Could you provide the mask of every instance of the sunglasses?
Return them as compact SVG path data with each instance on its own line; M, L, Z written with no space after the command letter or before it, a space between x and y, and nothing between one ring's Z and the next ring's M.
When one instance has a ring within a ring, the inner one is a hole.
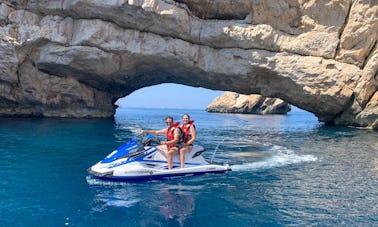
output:
M172 124L174 122L166 122L166 124Z

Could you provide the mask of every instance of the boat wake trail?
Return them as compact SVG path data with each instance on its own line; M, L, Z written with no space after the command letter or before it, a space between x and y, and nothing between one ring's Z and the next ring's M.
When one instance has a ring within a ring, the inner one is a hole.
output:
M88 185L95 186L127 186L128 184L127 182L117 181L111 181L99 179L89 175L87 177L86 175L86 180L88 184Z
M255 162L239 164L235 165L231 165L231 169L234 171L253 171L273 168L291 165L306 162L311 162L319 160L316 156L312 155L300 155L296 154L291 150L284 147L277 146L273 146L270 152L271 155L262 160Z

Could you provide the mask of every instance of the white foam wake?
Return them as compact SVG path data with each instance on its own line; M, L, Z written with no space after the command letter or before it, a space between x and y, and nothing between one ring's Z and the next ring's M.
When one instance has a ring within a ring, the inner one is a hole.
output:
M121 185L122 186L126 186L127 184L126 182L118 181L113 181L103 180L93 177L89 175L87 177L86 175L86 180L88 184L88 185L95 186L117 186Z
M280 167L299 163L316 161L319 159L313 155L298 155L294 153L294 151L288 149L283 147L277 146L273 146L272 151L271 149L272 156L265 159L261 161L250 163L245 163L237 165L232 165L231 168L234 171L252 171Z
M127 126L125 126L121 129L129 130L129 131L133 133L131 134L140 135L140 133L142 129L142 127L138 125L131 126L129 125Z

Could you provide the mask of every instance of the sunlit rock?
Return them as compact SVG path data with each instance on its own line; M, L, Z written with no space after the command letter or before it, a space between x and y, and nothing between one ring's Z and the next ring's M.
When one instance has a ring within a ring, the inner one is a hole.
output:
M226 92L221 95L215 98L212 103L207 106L206 111L210 112L227 113L232 113L255 114L285 114L291 110L291 106L282 100L275 98L264 97L260 95L245 95L239 94L232 92Z
M0 115L80 117L111 117L115 111L114 101L140 88L167 82L212 89L232 91L242 94L260 94L266 97L276 97L315 114L322 121L330 124L351 125L377 129L374 95L377 91L377 52L378 2L374 0L321 0L317 1L287 0L247 1L224 0L220 1L204 0L138 0L120 1L86 0L64 1L28 0L1 0L0 8Z

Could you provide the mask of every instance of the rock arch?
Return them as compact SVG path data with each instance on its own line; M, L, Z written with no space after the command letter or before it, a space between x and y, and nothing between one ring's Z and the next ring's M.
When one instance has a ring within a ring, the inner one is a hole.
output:
M286 0L279 4L275 1L239 1L240 6L249 13L243 20L239 18L247 13L238 11L239 7L230 7L231 0L207 9L206 14L200 10L212 1L183 0L179 1L168 0L114 1L109 2L97 0L47 1L1 1L0 10L0 87L0 115L15 116L100 117L111 117L115 112L114 101L142 87L169 82L248 94L254 93L272 97L277 97L313 113L322 121L333 124L378 128L378 44L378 3L374 0L356 0L352 1L324 0L313 2ZM194 2L198 7L193 9Z

